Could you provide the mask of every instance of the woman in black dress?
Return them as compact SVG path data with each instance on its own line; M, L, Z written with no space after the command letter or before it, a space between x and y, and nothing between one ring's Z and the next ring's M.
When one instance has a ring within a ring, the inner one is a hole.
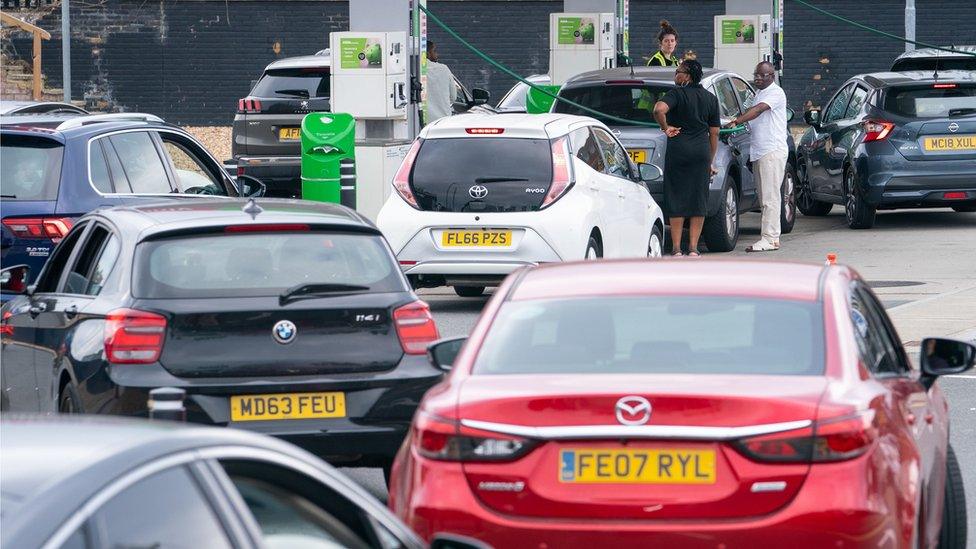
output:
M706 212L706 201L710 177L718 172L711 166L717 148L720 125L718 101L716 97L700 85L702 74L701 64L693 60L683 60L677 69L674 80L677 87L668 92L654 107L654 116L668 138L665 160L664 179L664 209L669 217L674 255L681 256L682 234L685 218L690 220L689 256L698 257L697 248Z

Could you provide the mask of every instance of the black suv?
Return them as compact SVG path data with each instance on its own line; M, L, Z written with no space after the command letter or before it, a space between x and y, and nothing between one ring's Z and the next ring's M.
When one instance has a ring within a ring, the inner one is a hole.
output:
M806 215L826 215L834 204L844 204L848 225L856 230L873 227L877 209L949 207L961 212L976 212L976 73L969 71L877 73L855 76L844 83L823 109L811 109L804 114L809 126L797 145L798 184L796 201L798 209Z

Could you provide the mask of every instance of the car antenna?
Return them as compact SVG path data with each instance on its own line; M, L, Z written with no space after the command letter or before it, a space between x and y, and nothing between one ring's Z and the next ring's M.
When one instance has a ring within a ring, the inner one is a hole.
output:
M635 76L634 66L632 62L629 65L630 71L630 75L631 77L635 77L636 75Z
M247 202L242 210L246 214L250 215L252 220L255 220L258 214L262 213L264 210L258 205L257 205L255 200L252 196Z

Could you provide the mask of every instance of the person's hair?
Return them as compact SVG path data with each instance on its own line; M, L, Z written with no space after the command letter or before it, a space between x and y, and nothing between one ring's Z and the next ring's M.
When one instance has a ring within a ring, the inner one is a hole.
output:
M697 60L687 59L683 59L680 64L682 66L688 71L689 76L694 84L698 84L701 82L703 75L703 69L701 64Z
M426 50L429 51L435 48L435 42L431 40L428 39L426 45Z
M774 73L775 71L775 67L773 63L769 61L763 61L759 63L758 63L756 68L758 69L759 67L768 66Z
M666 20L662 19L660 22L661 29L658 34L657 37L659 43L663 41L666 35L674 35L677 41L678 33L674 27Z

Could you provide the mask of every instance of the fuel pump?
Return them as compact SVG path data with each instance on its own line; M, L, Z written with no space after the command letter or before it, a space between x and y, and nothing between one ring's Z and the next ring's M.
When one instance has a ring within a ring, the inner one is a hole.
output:
M757 64L762 61L773 61L772 18L767 14L760 15L720 15L714 17L714 67L732 71L748 78L753 72Z
M551 13L550 18L550 77L553 85L561 85L572 76L583 72L616 67L617 57L617 21L614 13Z

